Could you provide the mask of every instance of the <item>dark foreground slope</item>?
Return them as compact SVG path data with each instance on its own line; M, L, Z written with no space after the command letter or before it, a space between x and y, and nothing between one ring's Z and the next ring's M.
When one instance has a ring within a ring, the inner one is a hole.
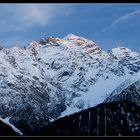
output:
M34 135L59 136L86 136L90 135L91 136L106 136L104 135L111 136L121 136L121 135L125 136L129 136L140 135L140 107L138 106L133 102L126 100L126 101L110 103L104 103L97 106L96 107L87 109L75 114L61 118L51 123L50 124L34 134Z
M11 127L1 121L0 122L0 136L21 136L19 134L14 131Z

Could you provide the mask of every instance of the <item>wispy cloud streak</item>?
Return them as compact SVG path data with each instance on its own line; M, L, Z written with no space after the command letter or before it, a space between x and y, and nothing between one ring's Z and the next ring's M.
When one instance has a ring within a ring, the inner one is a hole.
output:
M111 23L112 24L102 30L102 32L104 32L113 27L119 23L137 14L140 14L140 9L126 14L125 15L118 18Z
M45 26L53 22L57 17L64 16L67 14L72 14L69 12L71 8L71 5L67 5L61 4L60 5L56 4L16 4L12 5L8 4L8 5L5 4L1 5L0 3L1 12L0 10L0 26L1 30L6 31L19 31L25 29L29 27L33 27L34 25L41 26Z

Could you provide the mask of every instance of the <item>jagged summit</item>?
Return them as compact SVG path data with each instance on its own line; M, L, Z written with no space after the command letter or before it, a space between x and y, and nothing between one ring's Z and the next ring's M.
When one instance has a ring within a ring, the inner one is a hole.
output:
M77 45L81 45L85 43L86 44L92 44L96 45L95 42L94 42L91 40L87 39L83 37L72 34L68 34L67 36L62 39L66 40L73 41L77 42Z
M69 48L67 47L71 48L75 48L80 46L81 47L89 51L84 51L87 52L93 52L89 50L92 50L97 49L98 51L98 48L101 52L101 48L99 48L99 46L93 41L80 36L78 36L74 34L71 33L67 35L63 38L60 38L52 36L50 36L40 39L40 41L38 43L42 45L49 45L50 47L50 44L55 46L59 46ZM133 57L134 55L134 57L140 54L136 52L134 52L130 49L123 46L117 46L117 47L110 50L112 54L113 54L117 57L121 57L125 55L129 55L128 54ZM91 48L93 49L88 49Z
M71 33L67 35L62 39L66 40L79 39L79 38L86 39L81 36L78 36L74 34Z
M34 41L30 43L29 42L29 47L32 46L41 46L41 45L51 48L49 47L54 47L69 48L77 48L80 52L80 50L87 53L91 53L95 51L101 51L101 50L97 45L96 43L91 40L89 40L85 38L78 36L77 36L73 34L68 34L66 37L62 38L55 37L51 36L49 36L45 38L40 39L40 41L36 42Z
M70 33L63 38L64 39L68 39L72 37L76 38L80 37L74 34Z

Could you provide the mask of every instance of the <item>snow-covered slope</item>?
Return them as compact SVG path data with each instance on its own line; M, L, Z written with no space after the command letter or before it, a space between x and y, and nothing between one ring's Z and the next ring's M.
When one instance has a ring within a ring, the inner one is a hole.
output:
M104 102L106 103L109 102L114 102L118 101L129 100L136 103L139 107L140 105L140 79L136 81L125 88L120 92L113 92L106 98ZM120 86L116 89L121 89L122 86Z
M52 37L44 38L39 41L32 41L28 46L23 48L16 47L5 49L7 48L1 48L0 53L0 115L4 118L11 116L10 120L18 129L20 122L29 124L32 129L36 129L48 124L48 123L66 115L70 114L89 107L92 107L104 101L105 98L122 83L131 80L135 75L139 73L140 67L140 54L132 51L124 47L117 47L108 52L102 51L95 42L72 34L70 34L63 38L58 38Z

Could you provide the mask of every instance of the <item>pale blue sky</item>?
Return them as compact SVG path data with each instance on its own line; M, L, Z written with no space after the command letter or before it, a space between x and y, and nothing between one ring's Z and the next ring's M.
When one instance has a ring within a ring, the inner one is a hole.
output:
M46 37L50 35L58 37L65 37L67 34L72 33L76 35L85 37L94 41L104 50L108 50L118 45L122 45L131 49L135 51L140 51L140 4L134 4L130 3L128 4L124 3L120 4L114 3L116 4L110 3L111 4L105 3L88 3L72 3L66 4L68 3L60 4L62 3L54 4L17 4L11 3L13 4L0 4L0 46L7 47L15 45L22 46L20 47L27 45L30 41L34 40L38 40L43 37Z

